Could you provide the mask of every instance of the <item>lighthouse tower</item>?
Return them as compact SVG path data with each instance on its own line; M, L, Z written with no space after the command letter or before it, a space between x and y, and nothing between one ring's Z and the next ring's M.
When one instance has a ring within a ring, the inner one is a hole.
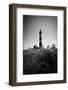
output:
M39 48L42 48L42 31L40 29L39 34Z

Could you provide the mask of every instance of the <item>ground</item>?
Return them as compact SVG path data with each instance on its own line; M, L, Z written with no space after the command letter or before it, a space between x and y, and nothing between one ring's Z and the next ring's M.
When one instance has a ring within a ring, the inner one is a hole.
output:
M39 74L52 73L57 73L57 49L55 48L46 49L42 48L38 49L32 48L34 49L23 50L23 74L27 75L28 74Z

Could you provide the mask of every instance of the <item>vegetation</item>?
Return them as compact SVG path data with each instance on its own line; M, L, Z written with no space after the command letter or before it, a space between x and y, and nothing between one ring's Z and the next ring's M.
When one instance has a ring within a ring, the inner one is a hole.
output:
M37 74L50 73L57 73L57 48L55 48L55 44L54 46L53 44L51 48L49 48L49 45L47 49L43 48L39 48L36 46L34 46L34 48L26 50L23 51L23 74L26 74L24 75L29 74Z

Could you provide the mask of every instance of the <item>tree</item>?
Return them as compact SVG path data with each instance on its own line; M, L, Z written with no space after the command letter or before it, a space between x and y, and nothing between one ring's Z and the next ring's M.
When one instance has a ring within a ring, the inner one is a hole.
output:
M49 47L51 46L47 45L47 49L51 48Z
M38 49L40 48L36 45L34 45L33 47L34 49Z
M53 45L52 43L52 47L50 48L55 49L56 48L54 43Z

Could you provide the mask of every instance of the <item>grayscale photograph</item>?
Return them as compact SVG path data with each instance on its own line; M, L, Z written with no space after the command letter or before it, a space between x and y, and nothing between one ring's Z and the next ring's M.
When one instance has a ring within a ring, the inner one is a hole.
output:
M23 15L23 38L22 36L23 40L23 68L22 66L23 70L23 75L42 74L46 74L57 73L57 56L58 50L57 35L57 16L48 16L32 15Z

